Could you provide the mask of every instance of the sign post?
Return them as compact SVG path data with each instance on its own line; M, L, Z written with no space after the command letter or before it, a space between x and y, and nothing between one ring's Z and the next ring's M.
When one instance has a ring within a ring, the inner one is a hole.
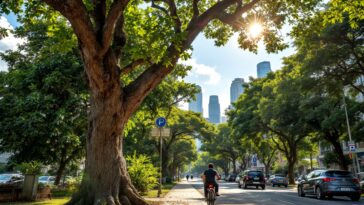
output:
M163 128L166 124L166 119L162 117L158 117L160 118L157 118L156 122L156 126L159 128L156 129L159 129L160 146L160 181L158 189L158 193L157 196L160 197L161 193L162 177L162 142L163 142L162 138L162 134Z
M349 155L352 155L353 151L355 155L355 144L352 140L350 125L348 115L346 102L345 97L345 93L344 91L343 100L344 104L344 108L346 120L348 132L349 140L349 144L348 142L349 148ZM354 172L354 176L356 177L357 176L357 172L355 160L355 158L353 155L352 160L352 164Z

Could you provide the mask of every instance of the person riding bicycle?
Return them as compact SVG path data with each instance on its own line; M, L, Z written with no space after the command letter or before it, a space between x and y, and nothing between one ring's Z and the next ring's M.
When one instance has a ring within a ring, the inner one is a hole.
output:
M215 192L216 196L220 196L218 192L219 185L218 184L216 180L216 177L219 181L221 178L221 177L217 172L217 171L213 169L213 164L211 163L208 164L208 169L204 171L202 177L204 184L204 193L206 198L207 196L207 189L209 184L213 184L215 188Z

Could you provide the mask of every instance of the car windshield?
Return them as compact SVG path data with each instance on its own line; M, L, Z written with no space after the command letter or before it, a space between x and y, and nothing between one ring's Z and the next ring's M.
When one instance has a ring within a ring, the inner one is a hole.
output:
M47 181L48 180L48 176L41 176L40 178L39 176L39 181Z
M325 176L330 177L353 177L352 173L347 171L327 171L325 174Z
M11 175L6 175L2 174L1 176L0 174L0 180L10 180L11 179Z
M254 176L252 177L257 176L262 176L262 172L254 171L251 172L250 173L249 171L248 176Z

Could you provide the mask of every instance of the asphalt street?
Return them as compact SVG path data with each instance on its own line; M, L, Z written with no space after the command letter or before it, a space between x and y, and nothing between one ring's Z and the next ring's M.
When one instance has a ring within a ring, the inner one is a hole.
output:
M220 205L228 205L232 204L237 205L364 205L364 196L360 201L356 202L351 201L349 197L335 197L332 199L318 200L313 196L299 197L297 194L296 189L291 188L275 187L273 188L269 186L263 191L260 187L258 190L253 187L246 189L242 189L238 188L237 183L220 182L220 191L221 196L217 199L215 204ZM191 184L202 193L202 181L192 181Z

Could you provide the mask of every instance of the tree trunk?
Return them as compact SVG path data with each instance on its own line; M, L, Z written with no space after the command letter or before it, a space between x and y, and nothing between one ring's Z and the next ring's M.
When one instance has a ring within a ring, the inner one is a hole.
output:
M63 162L61 161L57 170L56 174L56 178L54 184L55 185L59 185L60 181L66 166L66 162Z
M237 174L236 160L236 158L234 158L232 159L233 169L233 173L236 174Z
M86 174L82 182L80 190L71 200L68 204L103 204L112 205L129 204L142 205L147 204L140 196L132 184L126 169L126 162L122 153L122 135L124 126L129 117L123 109L123 100L120 87L119 74L111 68L104 67L98 69L104 71L103 89L90 85L91 89L91 106L89 116L89 124L88 133L86 141L87 150L86 157L86 166L85 170ZM111 63L106 60L104 60L104 66L113 66L116 61ZM89 81L96 80L88 75ZM110 74L105 71L116 72Z
M286 156L288 160L288 176L289 184L295 184L294 175L294 167L296 163L297 159L297 146L295 146L291 145L289 153L290 156Z
M290 160L288 160L288 174L289 184L295 184L294 175L294 168L295 162L293 162Z
M344 170L348 170L348 166L346 162L345 156L342 149L341 144L337 141L330 141L331 143L334 147L335 153L336 153L338 157L338 161L339 163L340 169Z

